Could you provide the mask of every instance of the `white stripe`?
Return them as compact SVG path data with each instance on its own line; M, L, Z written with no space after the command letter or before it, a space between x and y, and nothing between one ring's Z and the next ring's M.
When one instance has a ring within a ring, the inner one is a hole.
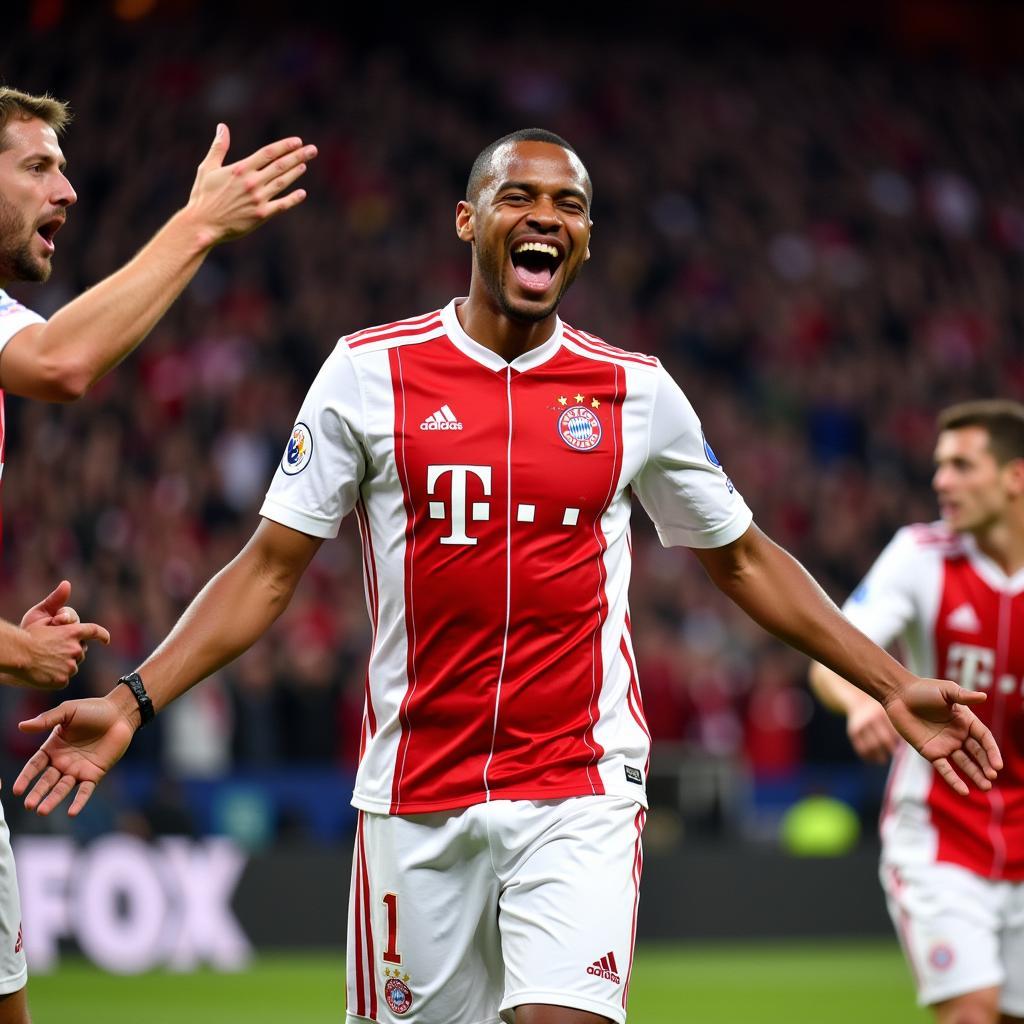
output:
M507 655L511 608L511 532L512 516L511 507L512 501L511 460L512 426L511 378L511 368L506 366L506 387L508 422L507 453L506 458L507 487L506 504L506 616L495 702L491 748L483 772L483 779L487 802L491 800L488 773L495 750L502 685Z
M441 407L440 412L448 422L457 422L457 418L453 413L449 406L446 404Z

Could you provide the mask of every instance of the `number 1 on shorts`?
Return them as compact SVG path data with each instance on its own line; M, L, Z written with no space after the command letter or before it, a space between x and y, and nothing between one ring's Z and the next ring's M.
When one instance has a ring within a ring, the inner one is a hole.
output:
M397 949L398 911L398 894L388 893L383 896L382 901L387 906L387 940L386 947L382 954L382 959L387 963L399 965L403 961Z

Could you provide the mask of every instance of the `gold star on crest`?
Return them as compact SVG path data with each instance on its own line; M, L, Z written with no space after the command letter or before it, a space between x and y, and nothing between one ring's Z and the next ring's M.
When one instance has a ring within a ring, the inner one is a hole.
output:
M584 400L584 396L581 394L577 394L575 397L575 401L578 403L582 403Z
M566 406L568 401L567 397L561 395L558 399L559 405Z
M595 397L591 402L591 407L596 409L601 405L600 401Z
M406 974L405 974L402 979L404 982L408 982L410 979L410 975ZM397 972L396 970L396 974L397 976Z

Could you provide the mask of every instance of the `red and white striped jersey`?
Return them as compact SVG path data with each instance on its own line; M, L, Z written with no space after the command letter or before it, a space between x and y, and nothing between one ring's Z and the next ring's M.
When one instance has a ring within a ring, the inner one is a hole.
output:
M929 762L904 742L892 764L882 817L883 860L896 866L935 862L954 863L990 879L1024 880L1024 597L1024 570L1010 577L978 550L970 535L956 535L941 523L908 526L897 533L843 609L854 624L883 647L902 637L909 667L919 675L953 679L966 689L986 691L988 700L972 709L992 731L1006 763L991 791L984 793L972 787L969 797L958 796L936 775Z
M367 811L410 814L457 808L492 799L548 799L590 794L619 794L643 803L649 748L629 631L630 495L635 492L653 519L663 543L714 548L739 538L752 515L715 459L689 402L656 359L623 351L559 322L547 341L509 363L462 331L454 301L440 311L344 337L327 360L306 398L260 514L312 536L334 537L345 514L355 508L363 543L366 596L373 632L354 805Z
M34 324L46 322L43 317L27 308L10 296L0 288L0 353L14 335L23 329ZM0 389L0 477L2 477L5 455L5 447L6 437L4 407L4 393Z

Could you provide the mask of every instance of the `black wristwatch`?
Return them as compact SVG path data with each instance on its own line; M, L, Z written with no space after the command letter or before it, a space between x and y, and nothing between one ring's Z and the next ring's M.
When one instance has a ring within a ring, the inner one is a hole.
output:
M118 679L118 684L124 684L130 689L137 702L141 718L140 728L152 721L155 716L155 710L151 699L144 687L141 676L136 670Z

